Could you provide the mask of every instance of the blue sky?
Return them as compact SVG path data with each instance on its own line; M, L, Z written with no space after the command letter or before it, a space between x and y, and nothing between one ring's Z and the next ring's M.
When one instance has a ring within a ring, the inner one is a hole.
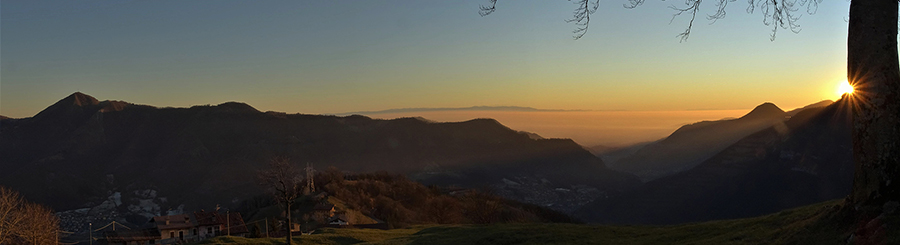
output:
M802 12L800 34L780 29L776 41L769 41L770 27L763 25L761 13L746 14L746 2L732 2L726 18L710 26L704 15L713 13L712 1L703 4L690 39L682 44L676 36L686 27L688 18L680 17L673 20L669 2L651 0L636 9L623 9L624 0L601 1L600 10L593 16L589 32L581 40L572 40L573 24L565 22L576 6L566 1L500 1L497 12L487 17L478 16L478 7L487 0L445 1L2 1L0 12L0 115L28 117L77 90L101 99L122 100L143 104L180 107L236 101L246 102L261 110L308 113L333 113L415 107L522 106L552 109L631 110L747 109L769 100L786 109L836 97L834 90L846 77L846 42L848 1L828 0L821 3L815 16Z

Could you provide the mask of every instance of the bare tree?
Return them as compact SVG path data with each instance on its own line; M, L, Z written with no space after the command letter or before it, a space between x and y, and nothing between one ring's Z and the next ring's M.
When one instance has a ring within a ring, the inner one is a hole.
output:
M292 223L291 214L291 209L295 199L301 195L302 185L302 179L299 172L290 162L289 158L279 157L271 159L268 169L260 170L257 175L259 184L265 188L273 195L277 202L281 204L285 214L285 227L287 231L287 235L286 240L287 244L292 244L290 228Z
M0 185L0 244L8 244L19 231L24 215L19 214L19 210L22 208L23 200L19 197L18 193Z
M58 225L59 221L49 208L38 204L29 203L23 206L21 210L21 214L26 217L21 223L22 228L19 233L20 238L27 243L32 244L54 244L56 240L58 232Z
M17 192L0 185L0 244L55 244L57 236L59 220L50 209L41 205L29 202L21 198Z
M856 91L842 102L852 104L853 123L852 134L855 174L853 188L844 211L855 217L873 217L883 214L896 214L900 201L900 145L900 66L897 47L898 23L898 0L853 0L850 5L849 16L847 69L848 79ZM772 26L771 40L779 29L786 29L796 33L800 31L798 11L804 7L807 13L814 14L821 0L748 0L747 13L762 12L764 25ZM587 32L591 16L598 8L598 0L570 0L578 5L570 22L576 22L575 38L580 39ZM686 30L676 36L683 41L688 39L703 0L685 0L682 6L671 5L674 12L673 18L685 14L691 17ZM710 22L725 18L727 6L737 0L713 0L715 13L705 16ZM481 7L480 15L485 16L496 11L497 0L489 0L489 5ZM643 4L645 0L628 0L627 8L634 8Z

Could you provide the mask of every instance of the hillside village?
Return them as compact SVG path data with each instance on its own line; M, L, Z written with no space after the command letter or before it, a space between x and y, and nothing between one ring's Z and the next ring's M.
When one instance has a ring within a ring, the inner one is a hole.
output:
M251 210L257 220L249 221L239 212L225 210L218 207L211 211L201 210L192 212L181 209L167 211L168 215L152 216L145 224L129 224L116 209L122 205L120 193L113 193L108 200L95 207L56 213L61 218L60 225L63 230L78 236L86 236L86 240L96 244L116 244L131 245L154 244L179 244L200 242L218 236L259 237L284 237L288 231L294 235L308 234L320 228L363 228L388 229L387 223L346 207L344 203L335 198L329 198L328 193L324 192L312 193L300 197L304 205L298 206L297 211L302 211L293 215L296 221L288 226L279 217L284 213L272 212L261 214L259 210ZM261 212L272 211L278 207L270 206ZM79 240L79 238L69 237L69 240ZM145 216L153 212L143 212Z
M73 216L71 212L62 212L58 214L62 220L61 225L62 229L88 238L84 240L95 240L94 244L177 244L197 242L220 236L257 237L282 237L286 235L287 229L282 220L272 217L265 217L259 220L245 222L244 216L239 212L216 210L209 211L200 210L198 211L152 217L144 224L136 227L132 224L126 225L115 220L123 220L116 211L112 211L105 215L89 215ZM345 211L343 204L336 205L328 201L327 194L323 192L315 196L318 200L310 212L296 214L297 218L306 217L306 222L297 222L290 225L290 232L295 235L308 234L316 229L324 227L337 228L368 228L387 229L387 225L382 221L358 213ZM102 222L85 223L86 219ZM86 224L89 226L81 229L76 229ZM87 233L87 229L91 229L92 233Z
M246 202L239 208L230 210L220 209L191 211L182 209L167 211L165 215L154 215L144 223L129 223L117 210L125 207L117 199L120 195L114 194L106 201L95 207L59 213L63 230L74 234L62 239L66 241L94 241L98 244L177 244L198 242L219 236L256 237L285 237L289 231L293 236L310 234L321 228L355 229L384 229L401 228L416 224L501 223L540 222L575 222L565 215L540 207L513 201L467 189L428 187L399 175L384 174L370 174L344 175L338 170L331 168L305 180L305 184L312 186L311 182L317 180L321 187L297 198L291 214L293 221L286 225L282 208L268 196L263 195Z
M201 210L188 214L169 215L153 217L148 223L149 228L112 231L103 231L101 236L98 240L100 244L179 244L187 242L196 242L223 235L234 236L247 236L249 232L240 213Z

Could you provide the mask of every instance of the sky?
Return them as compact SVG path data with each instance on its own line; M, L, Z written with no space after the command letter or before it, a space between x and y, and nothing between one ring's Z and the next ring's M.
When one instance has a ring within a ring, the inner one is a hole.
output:
M625 0L603 0L584 38L572 40L573 23L566 23L576 6L567 1L525 0L499 0L497 12L485 17L478 15L479 5L488 4L488 0L369 1L1 1L0 9L0 116L29 117L76 90L103 100L120 100L147 105L181 107L237 101L247 103L262 111L321 114L417 107L520 106L548 109L616 111L747 110L763 102L772 102L787 110L826 99L838 99L835 89L846 78L847 0L823 0L814 16L801 9L800 33L779 29L776 40L770 41L771 27L764 25L761 12L746 13L746 1L731 2L727 17L711 25L705 16L714 12L712 0L703 4L689 40L683 43L675 36L687 27L687 17L672 18L673 10L668 7L681 1L649 1L636 9L624 9Z

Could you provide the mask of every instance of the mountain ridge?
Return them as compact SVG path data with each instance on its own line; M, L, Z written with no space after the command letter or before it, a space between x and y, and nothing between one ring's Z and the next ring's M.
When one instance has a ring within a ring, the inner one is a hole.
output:
M0 126L0 168L7 170L0 174L0 184L15 188L31 199L62 210L102 204L110 193L121 193L123 213L144 200L168 208L198 208L227 203L261 191L251 174L276 155L295 159L296 166L311 162L318 168L333 166L352 172L386 171L408 175L422 182L476 188L503 183L502 179L526 178L548 180L543 188L551 189L585 185L605 193L613 193L630 188L640 183L632 176L607 169L604 163L570 139L544 139L508 128L494 119L478 119L462 122L438 123L412 118L385 120L359 116L338 116L261 112L244 103L234 102L185 108L161 108L118 101L99 101L78 92L52 105L34 117L4 121ZM572 206L565 195L531 197L527 193L510 193L512 199ZM151 200L136 194L148 191L159 194Z
M665 138L639 147L633 147L624 153L607 159L616 161L607 161L608 166L613 169L638 175L644 182L691 169L702 162L740 139L765 128L780 124L789 119L791 114L782 110L772 102L766 102L757 106L749 112L738 118L696 122L682 126ZM821 101L804 108L809 108L826 103ZM804 109L800 108L790 113L796 113ZM604 154L598 154L601 158Z
M586 110L575 110L553 109L539 109L531 107L513 106L473 106L469 107L442 107L432 108L428 107L408 108L402 108L390 109L375 111L363 111L351 112L337 113L333 115L349 115L358 114L362 115L369 114L378 114L399 113L420 112L443 111L524 111L532 112L543 111L550 112L573 111L588 111Z
M647 182L633 191L606 202L589 204L575 213L593 222L620 224L645 224L664 225L712 220L750 217L808 204L845 197L849 193L853 177L852 149L850 138L850 114L846 101L841 100L824 107L815 107L800 111L782 124L777 124L744 137L691 169Z

